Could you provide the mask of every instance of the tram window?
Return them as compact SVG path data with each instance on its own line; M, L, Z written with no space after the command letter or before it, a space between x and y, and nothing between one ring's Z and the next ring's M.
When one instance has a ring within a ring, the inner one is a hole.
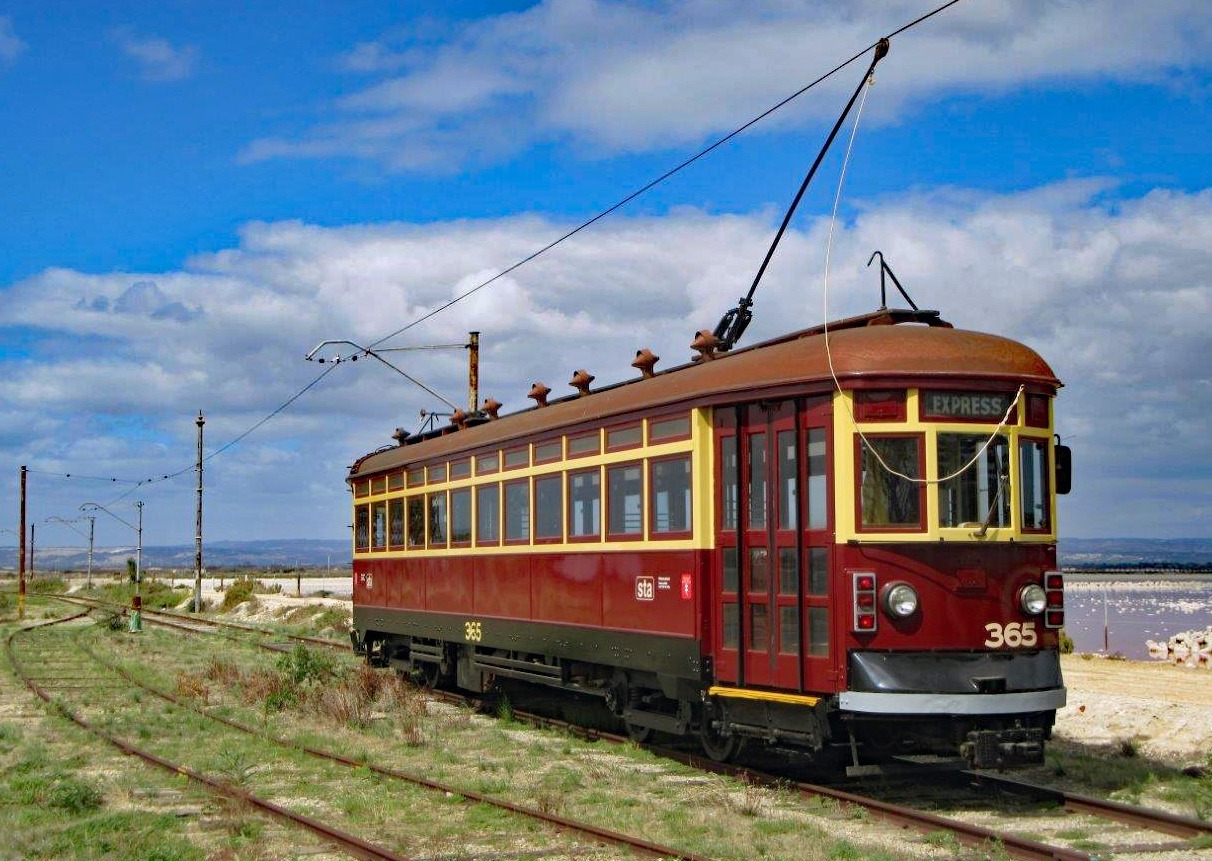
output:
M777 433L778 481L778 525L780 529L793 529L797 527L797 509L798 505L797 488L796 433L792 429Z
M404 476L403 472L398 471L388 475L388 490L391 491L400 490L404 488Z
M529 466L529 446L506 451L504 455L504 467L507 469Z
M829 656L828 608L820 607L808 607L808 654L815 657Z
M535 445L534 450L534 460L535 464L556 461L561 459L563 452L562 440L556 440Z
M447 465L445 463L428 467L428 481L431 483L446 481L447 475Z
M653 534L685 533L691 530L691 476L689 456L651 461L651 487L650 508L652 520L651 527Z
M870 390L855 392L855 419L859 421L904 421L906 417L906 392L902 390Z
M748 592L767 592L769 588L769 550L765 547L752 547L749 551L749 583Z
M389 547L393 549L403 548L405 543L405 507L403 499L391 499L389 503L389 533L388 537Z
M498 471L500 467L500 459L499 454L495 453L476 456L476 471L478 475L494 473Z
M825 596L829 594L828 560L826 547L813 547L808 549L808 576L809 594L816 596Z
M362 480L354 481L354 489L356 497L363 497L370 494L370 479L366 479Z
M795 547L778 549L779 576L779 595L796 595L798 588L798 571L797 558L798 552Z
M443 492L428 495L429 514L428 527L428 547L433 548L441 548L446 546L447 540L447 495Z
M356 506L355 513L355 545L357 550L361 551L365 551L369 549L369 527L370 519L369 506L365 505Z
M377 503L372 506L371 530L372 534L372 550L385 550L387 538L387 512L385 503Z
M917 529L923 528L920 485L901 477L921 478L920 436L869 437L857 440L861 450L860 487L861 522L863 527ZM880 455L880 461L875 457L872 450Z
M528 541L530 536L530 495L529 482L524 480L508 483L504 486L505 520L505 538L507 542Z
M463 459L451 462L449 475L452 480L461 479L469 477L471 473L471 466L469 457Z
M562 480L560 474L536 478L534 484L534 506L535 512L534 535L535 539L559 539L563 537L563 503Z
M1043 395L1029 394L1026 397L1026 424L1030 427L1045 428L1049 427L1049 398Z
M601 444L600 432L594 431L594 433L568 438L568 457L577 457L600 454Z
M629 426L607 429L607 450L611 451L621 449L636 447L642 444L642 427L638 424Z
M727 436L720 439L721 452L720 495L721 531L735 531L737 527L738 497L738 490L737 436Z
M807 433L807 499L808 507L807 520L809 529L822 529L828 526L827 486L826 432L824 428L808 428Z
M779 610L780 616L780 627L779 650L780 654L799 655L799 617L798 606L780 606Z
M594 469L589 471L570 473L568 478L569 522L569 534L571 538L598 538L601 533L601 481L599 469Z
M407 487L414 487L423 485L425 481L425 472L423 467L416 467L407 470Z
M740 639L739 628L739 605L734 602L725 602L722 607L723 647L734 649L738 648Z
M612 536L623 537L627 536L638 537L642 534L643 524L643 505L641 464L636 463L607 467L608 534Z
M379 476L372 479L371 484L371 495L377 495L386 492L386 476Z
M738 592L739 582L738 559L738 549L734 547L723 548L722 561L722 591L733 593Z
M764 604L750 604L750 627L749 648L755 651L767 652L769 640L768 617L768 605Z
M463 488L458 490L452 490L450 494L450 538L452 544L469 544L471 540L471 525L472 521L471 500L471 488Z
M766 525L766 433L755 433L748 436L749 455L748 474L748 504L749 510L748 529L764 529Z
M947 476L970 464L961 474L938 485L939 520L942 527L978 527L988 522L989 527L1006 527L1010 525L1009 446L1006 437L998 435L991 438L982 434L953 434L939 433L937 446L939 477Z
M1048 440L1023 438L1019 442L1021 517L1023 531L1049 531L1050 527L1049 473Z
M407 542L409 548L422 548L425 544L425 502L423 496L418 495L407 499Z
M649 444L661 441L665 441L689 438L691 429L690 419L688 415L675 418L649 421Z
M500 514L499 483L486 484L476 488L476 544L481 545L495 545L500 543Z

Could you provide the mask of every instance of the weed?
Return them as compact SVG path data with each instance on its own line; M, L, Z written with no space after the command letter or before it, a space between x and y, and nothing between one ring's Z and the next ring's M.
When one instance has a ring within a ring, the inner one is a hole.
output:
M240 578L232 581L224 591L224 597L220 607L221 612L229 612L240 604L252 599L256 583L250 578Z
M300 643L295 646L292 652L282 657L277 664L278 669L284 672L290 680L297 684L315 683L322 684L331 680L335 673L335 660L329 655L313 651Z
M495 712L496 717L503 723L511 725L514 721L514 715L512 706L507 695L503 691L499 697L496 707Z
M103 802L103 793L94 786L78 779L69 777L58 780L51 789L46 801L52 807L74 814L78 814L100 808Z
M183 673L177 679L173 695L179 699L197 699L204 705L209 704L209 690L203 678L195 674Z
M1118 752L1121 757L1130 759L1138 756L1138 745L1136 739L1121 739L1118 744Z
M40 576L38 577L32 577L27 580L27 591L38 594L61 593L67 591L67 583L63 578Z
M960 844L958 839L954 832L942 830L930 832L924 836L924 840L927 844L955 854L959 852L960 848Z

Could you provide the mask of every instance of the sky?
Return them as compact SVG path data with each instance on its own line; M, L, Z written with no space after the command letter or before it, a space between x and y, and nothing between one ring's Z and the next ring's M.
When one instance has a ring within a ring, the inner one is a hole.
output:
M86 501L100 503L98 545L132 544L136 499L144 502L144 545L193 541L197 416L205 414L206 540L348 537L347 465L445 405L377 362L316 365L303 357L323 339L372 344L526 257L936 5L935 0L777 0L299 3L172 0L163 3L0 0L0 545L16 543L19 466L29 466L29 516L42 546L82 543L66 524ZM822 165L760 287L744 344L879 306L879 274L864 264L879 248L918 304L962 327L1014 337L1040 352L1065 383L1057 403L1057 430L1075 452L1075 491L1060 502L1060 534L1073 537L1212 537L1212 180L1212 10L1205 0L965 0L894 38L862 106ZM462 344L469 329L482 332L481 393L521 410L536 379L562 394L574 368L587 367L601 384L634 376L629 360L643 346L680 365L696 330L711 327L748 287L791 198L869 61L868 54L620 210L383 346ZM390 353L402 369L454 403L465 403L465 350ZM850 134L854 136L835 223L831 216Z

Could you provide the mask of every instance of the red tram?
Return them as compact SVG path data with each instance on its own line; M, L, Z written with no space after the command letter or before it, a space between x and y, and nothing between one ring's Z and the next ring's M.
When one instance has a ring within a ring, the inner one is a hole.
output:
M593 391L576 377L577 394L547 403L545 388L536 383L535 408L478 422L457 414L451 427L363 456L350 470L354 512L354 646L376 664L419 673L432 683L486 691L496 678L513 678L600 695L638 738L654 730L698 737L709 756L725 760L746 740L846 756L854 767L902 752L962 755L978 768L1037 763L1064 695L1057 640L1064 616L1061 576L1056 566L1056 493L1068 491L1068 450L1054 442L1051 405L1061 383L1036 352L1010 339L952 328L931 311L881 311L720 354L702 332L695 362L658 373L640 356L641 378Z

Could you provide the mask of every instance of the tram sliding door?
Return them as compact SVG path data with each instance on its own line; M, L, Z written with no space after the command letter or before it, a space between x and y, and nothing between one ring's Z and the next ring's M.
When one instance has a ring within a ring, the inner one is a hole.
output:
M721 512L717 540L721 573L720 609L721 631L717 678L747 684L798 690L802 684L799 664L800 644L798 498L799 473L796 410L794 401L746 405L717 420L717 455L720 459Z
M828 665L828 576L827 435L828 398L797 405L794 401L752 404L716 411L717 539L715 637L716 677L719 681L792 690L823 689Z

